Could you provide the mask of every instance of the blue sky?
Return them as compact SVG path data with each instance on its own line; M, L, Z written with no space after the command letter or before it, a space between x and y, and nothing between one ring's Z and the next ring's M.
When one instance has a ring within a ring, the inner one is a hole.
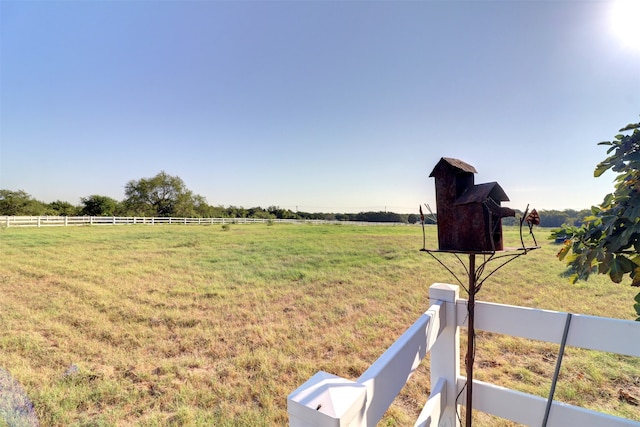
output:
M598 142L612 139L619 128L640 118L640 45L619 36L611 20L614 2L600 1L22 1L0 0L0 188L25 191L42 201L64 200L79 205L81 197L97 194L123 199L125 183L164 172L181 177L189 188L215 205L276 206L314 212L355 212L375 209L414 213L422 202L435 205L434 181L427 177L440 157L457 157L477 167L476 183L498 181L509 196L511 208L580 209L599 203L613 187L613 174L593 179L594 166L607 155Z

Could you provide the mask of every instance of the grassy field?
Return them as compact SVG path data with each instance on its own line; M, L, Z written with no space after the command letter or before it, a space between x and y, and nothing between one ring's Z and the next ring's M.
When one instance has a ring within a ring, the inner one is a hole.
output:
M287 424L286 396L320 369L354 380L429 306L428 289L433 282L454 282L452 277L423 251L421 228L412 226L280 225L187 226L139 226L0 229L0 366L20 382L33 402L42 426L162 426L167 425L266 426ZM479 300L627 319L634 319L632 301L637 289L612 283L600 276L573 286L560 276L564 266L554 258L558 248L546 240L548 232L541 230L536 235L543 248L520 258L493 275L478 295ZM618 398L620 389L634 396L640 396L640 359L567 348L555 399L640 421L640 409ZM547 397L559 346L479 332L475 378ZM384 426L412 425L429 391L429 363L426 359L382 420ZM474 426L509 426L514 425L477 412ZM516 229L507 229L507 245L519 245ZM428 228L427 247L436 247L435 228Z

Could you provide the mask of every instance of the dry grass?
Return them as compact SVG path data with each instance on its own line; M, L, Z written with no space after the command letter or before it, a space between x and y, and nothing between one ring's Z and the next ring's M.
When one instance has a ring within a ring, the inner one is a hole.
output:
M427 255L417 250L423 245L420 227L370 227L291 225L233 225L226 231L217 226L137 226L0 230L0 325L0 366L8 370L27 390L43 426L159 425L286 425L286 396L319 369L351 379L357 378L429 305L428 288L433 282L454 280ZM634 290L627 285L613 285L603 278L572 286L559 276L563 266L554 258L556 247L544 241L545 246L499 271L484 287L477 298L488 301L631 319ZM568 349L556 396L560 400L640 420L639 409L617 398L619 388L640 395L640 362L632 358ZM558 346L482 333L478 334L477 378L547 397ZM429 391L428 359L419 369L382 421L384 425L412 425ZM477 413L477 425L511 425ZM436 247L434 228L428 230L428 246ZM513 229L509 238L518 239Z

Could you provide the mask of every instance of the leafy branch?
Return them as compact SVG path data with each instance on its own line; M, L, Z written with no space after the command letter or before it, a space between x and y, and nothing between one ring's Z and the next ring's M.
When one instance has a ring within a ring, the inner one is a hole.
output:
M612 141L601 142L597 145L608 146L607 158L598 164L593 175L598 178L608 170L617 173L614 192L606 195L600 206L592 207L590 215L586 217L580 227L566 226L554 231L551 236L552 239L565 238L564 244L558 253L558 258L568 264L571 282L588 279L591 274L607 274L613 282L619 283L628 275L631 280L631 286L640 286L640 122L623 127ZM637 294L634 307L640 321L640 294ZM622 134L629 131L633 132L630 134Z

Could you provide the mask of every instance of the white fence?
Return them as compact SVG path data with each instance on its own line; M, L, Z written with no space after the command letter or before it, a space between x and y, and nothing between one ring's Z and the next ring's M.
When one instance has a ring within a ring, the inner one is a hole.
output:
M74 217L58 216L0 216L0 227L30 227L63 226L108 225L120 225L143 224L153 225L160 224L194 224L201 225L224 224L243 224L266 223L274 222L277 223L311 223L316 224L349 223L354 224L354 222L318 220L276 219L248 218L183 218L161 217L117 217L95 216L78 216ZM395 223L384 223L387 225L392 225ZM374 224L372 223L356 223L359 224Z
M414 426L460 426L457 405L465 405L464 387L467 379L460 375L460 355L459 328L464 325L467 317L467 301L460 299L458 286L443 284L433 284L430 289L431 307L372 365L355 382L320 371L288 396L289 425L293 427L304 426L375 426L384 414L426 354L430 352L431 392ZM475 302L475 329L561 344L567 313L480 302ZM640 322L573 314L565 345L640 357ZM548 399L473 380L473 409L529 426L542 426ZM581 426L586 427L640 427L638 422L554 401L545 425L551 427Z
M63 226L108 225L121 225L144 224L152 225L161 224L211 225L216 224L241 224L274 223L317 224L383 225L410 225L405 223L379 222L337 221L310 219L274 219L252 218L183 218L161 217L118 217L96 216L78 216L74 217L58 216L0 216L0 227L30 227Z

